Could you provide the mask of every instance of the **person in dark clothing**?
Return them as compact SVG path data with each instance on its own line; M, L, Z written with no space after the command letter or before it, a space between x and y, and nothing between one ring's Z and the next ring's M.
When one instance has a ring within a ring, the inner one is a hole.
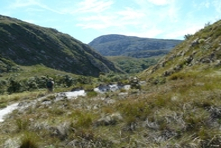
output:
M48 92L53 92L54 82L52 78L48 78L50 79L48 80L46 85L48 90Z

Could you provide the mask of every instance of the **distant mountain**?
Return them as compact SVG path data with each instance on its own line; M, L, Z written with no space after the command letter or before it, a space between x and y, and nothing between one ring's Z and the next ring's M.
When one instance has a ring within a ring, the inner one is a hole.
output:
M132 36L128 36L113 34L109 35L104 35L94 39L93 41L88 44L97 51L104 56L127 56L139 58L144 58L154 56L164 55L166 54L173 48L178 44L182 42L182 40L163 39L145 38L136 37Z
M98 76L100 72L104 72L104 73L112 71L117 72L121 71L115 67L114 64L99 54L87 45L79 41L67 34L64 34L54 29L50 28L45 28L16 19L0 15L0 54L3 58L19 65L31 66L37 64L42 64L48 67L76 74L90 76ZM0 65L3 64L3 71L8 71L4 69L4 62L0 58Z

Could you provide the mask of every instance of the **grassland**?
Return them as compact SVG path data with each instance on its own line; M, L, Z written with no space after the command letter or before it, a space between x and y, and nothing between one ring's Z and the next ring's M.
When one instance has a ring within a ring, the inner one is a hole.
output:
M203 67L195 67L195 69L188 72L180 72L168 77L165 83L154 85L156 84L148 83L142 86L142 90L130 89L127 94L123 94L127 90L121 90L114 92L108 92L104 94L98 94L91 96L80 97L73 100L63 100L49 104L51 105L42 105L40 101L36 106L29 107L21 112L15 110L1 125L1 132L0 136L1 146L6 146L8 141L13 141L15 145L21 145L29 142L37 147L85 147L165 147L210 147L219 146L221 138L220 135L221 99L220 68L212 69L207 69L203 71L199 70ZM31 93L25 93L13 94L9 96L1 95L1 102L7 100L24 102L32 100L44 95L44 92L33 92ZM52 94L48 96L48 100L52 100L57 96Z

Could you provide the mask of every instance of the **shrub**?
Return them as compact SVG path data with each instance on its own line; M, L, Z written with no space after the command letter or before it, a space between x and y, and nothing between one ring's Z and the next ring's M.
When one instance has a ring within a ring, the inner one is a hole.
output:
M9 93L13 93L18 92L21 90L21 86L22 86L20 82L16 80L12 79L10 80L9 81L9 86L7 90Z
M191 34L187 34L185 35L184 36L185 41L186 40L190 38L191 37L193 36Z
M199 39L198 43L199 41L199 44L205 43L205 39Z

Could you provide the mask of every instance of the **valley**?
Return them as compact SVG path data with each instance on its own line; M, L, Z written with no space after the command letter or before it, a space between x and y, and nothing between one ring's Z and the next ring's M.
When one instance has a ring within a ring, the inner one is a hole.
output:
M185 40L177 44L167 53L162 56L153 58L149 65L142 63L145 70L140 69L132 72L133 68L139 66L139 62L127 55L128 61L138 64L125 70L115 61L124 62L125 56L113 57L104 57L88 45L82 43L69 36L52 29L44 28L2 16L0 16L0 32L3 37L0 41L0 68L1 72L0 83L0 112L2 117L4 111L11 110L0 122L0 147L7 148L15 147L50 148L94 147L98 148L105 147L117 148L122 147L166 147L186 147L190 148L203 147L220 147L221 139L220 124L221 110L221 85L220 81L221 65L221 21L206 25L195 34L186 36ZM55 83L53 92L48 94L45 84L50 77ZM135 76L139 87L129 87L133 82ZM30 39L22 40L19 35L21 32ZM33 56L26 57L26 52ZM21 31L18 35L15 30ZM109 90L101 92L101 90Z

